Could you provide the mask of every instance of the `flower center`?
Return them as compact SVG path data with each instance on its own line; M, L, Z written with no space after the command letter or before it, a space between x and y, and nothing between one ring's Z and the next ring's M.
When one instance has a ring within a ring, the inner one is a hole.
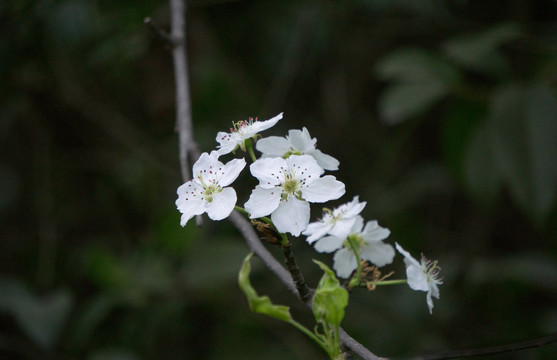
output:
M199 175L198 178L202 185L204 189L203 194L203 198L209 203L213 201L213 196L218 193L222 192L222 188L216 183L211 179L206 183L201 175Z
M427 277L428 282L433 282L438 284L442 284L443 282L443 278L439 276L441 269L440 265L439 267L438 265L438 261L437 260L433 261L428 259L422 254L421 262L422 270Z
M289 195L293 195L300 199L301 199L301 192L300 188L301 182L297 180L292 172L284 172L285 179L282 185L283 190L281 197L282 200L286 200Z
M230 132L233 133L238 133L239 135L243 135L245 129L248 127L252 126L254 121L257 121L257 118L253 119L252 117L249 117L248 120L243 120L235 122L233 122L233 128L230 128Z

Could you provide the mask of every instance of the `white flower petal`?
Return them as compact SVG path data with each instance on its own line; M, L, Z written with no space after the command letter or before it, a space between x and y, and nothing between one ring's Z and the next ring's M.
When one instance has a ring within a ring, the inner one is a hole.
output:
M205 201L196 194L200 190L196 184L192 181L188 181L177 189L178 198L175 203L178 210L182 213L180 225L185 226L188 221L194 216L204 213L206 208Z
M362 251L361 258L369 261L378 267L381 267L388 264L392 263L395 255L394 249L391 245L380 242L376 242L372 243L366 243L363 247Z
M229 216L233 209L236 204L237 196L235 190L231 188L224 188L220 193L213 195L213 199L211 203L207 203L207 213L209 217L213 220L221 220Z
M325 171L319 166L314 158L308 155L292 155L285 160L289 170L294 172L296 174L296 178L300 180L305 180L308 185L319 178L320 175Z
M358 215L354 218L356 219L350 231L350 233L355 234L361 234L362 230L364 226L364 221L363 217Z
M440 294L439 289L436 283L432 282L431 283L430 287L431 295L434 297L438 299L440 298Z
M309 222L310 214L310 206L308 202L300 200L293 196L289 196L286 201L281 201L277 209L271 214L271 219L279 232L284 233L288 232L295 236L299 236L302 231L305 230Z
M269 189L265 189L258 185L252 192L249 199L244 206L246 211L250 214L250 218L257 218L269 215L276 210L279 205L280 200L281 196L281 190L273 188Z
M257 141L256 145L256 149L262 153L264 157L281 157L289 151L290 151L290 144L288 140L282 137L272 136L270 137L264 138Z
M302 153L306 153L315 149L315 145L317 141L316 139L312 139L307 129L304 126L303 130L290 130L288 136L288 140L292 145L293 149L300 151Z
M427 303L430 315L432 314L432 311L434 306L432 298L432 294L431 291L428 291L426 298Z
M345 192L345 185L341 182L336 180L335 176L328 175L321 178L316 179L309 184L302 188L302 194L303 198L310 202L316 203L320 203L340 198Z
M308 151L307 154L308 154L315 158L318 163L323 169L332 171L337 170L338 170L340 162L335 158L329 155L325 154L319 150L317 149L313 149L315 150Z
M305 236L309 235L306 240L310 244L326 235L333 226L332 224L323 222L315 222L309 224L306 229L303 233Z
M397 243L395 243L396 248L398 252L402 254L405 258L405 263L410 264L411 264L418 267L419 268L421 268L421 264L415 259L412 257L410 253L405 250Z
M280 184L283 179L284 181L284 172L287 167L286 161L281 158L262 158L264 159L259 159L250 165L250 173L260 181L259 185L263 188L269 189Z
M359 197L355 196L351 202L347 203L343 209L344 213L344 217L352 217L358 215L365 207L367 203L368 202L359 202Z
M224 165L214 157L205 152L200 155L200 156L196 162L193 166L193 172L192 170L193 176L194 178L201 173L208 170L215 165L222 166Z
M185 206L180 209L179 209L182 214L180 224L183 228L191 218L197 215L202 215L205 211L205 202L202 200L196 200L194 201L193 201L188 204L190 206Z
M421 268L412 264L408 265L408 262L406 270L408 284L413 290L422 291L429 291L429 286L426 275Z
M378 225L377 221L368 221L362 233L363 238L368 242L374 242L381 241L387 238L390 234L390 230L382 227Z
M339 277L344 278L348 278L351 274L357 267L357 261L355 256L352 251L346 248L343 248L335 253L334 258L333 256L334 263L333 267Z
M334 226L329 232L331 235L344 239L351 233L354 226L356 222L357 218L353 217L348 219L343 219L336 221Z
M318 240L315 244L315 250L319 252L324 252L329 253L337 250L341 248L343 245L345 238L340 238L333 236L327 236Z
M219 180L219 185L222 187L230 185L239 175L245 166L247 164L243 158L241 159L235 159L230 161L225 165L216 169Z
M275 125L279 120L283 118L283 114L281 111L281 113L270 119L265 121L255 121L250 127L250 135L254 135L271 127Z
M220 155L224 155L229 153L235 150L238 145L243 141L236 133L217 132L216 140L219 144L217 152Z

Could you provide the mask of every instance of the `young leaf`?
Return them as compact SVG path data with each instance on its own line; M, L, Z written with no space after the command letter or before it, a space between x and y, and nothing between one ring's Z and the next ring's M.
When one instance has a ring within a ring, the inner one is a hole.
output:
M272 304L268 296L259 296L255 290L251 285L249 278L250 270L251 272L250 260L253 254L252 252L245 257L239 273L238 280L239 285L247 297L249 305L252 311L263 314L288 322L292 320L291 316L289 312L289 307L285 306Z
M322 322L324 320L329 324L338 327L343 319L345 313L344 310L348 303L348 293L346 289L341 286L333 271L323 263L316 260L312 260L319 265L324 272L324 274L319 283L314 296L313 305L313 310L315 317L318 322Z

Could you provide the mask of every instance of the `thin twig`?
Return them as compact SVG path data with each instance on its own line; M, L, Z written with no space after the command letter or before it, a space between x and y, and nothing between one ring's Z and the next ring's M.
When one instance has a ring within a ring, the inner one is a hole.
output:
M434 360L451 359L499 354L504 353L528 349L531 348L538 347L557 342L557 333L553 333L553 334L543 337L511 344L482 348L462 350L450 351L452 350L414 357L407 358L411 360Z
M173 59L175 78L176 94L176 131L179 135L179 150L180 166L182 174L182 178L184 182L191 179L189 159L197 156L197 147L193 141L193 130L191 112L188 67L186 52L186 8L183 0L170 0L171 20L171 31L170 36L174 45L172 53Z
M176 94L175 93L176 105L176 124L175 129L179 137L179 151L180 167L183 181L185 182L191 179L189 160L196 161L199 156L199 149L193 138L193 127L192 123L188 68L186 48L186 8L184 0L170 0L171 22L171 31L170 36L173 46L172 54L174 67ZM202 218L199 214L196 218L196 222L198 226L202 226Z

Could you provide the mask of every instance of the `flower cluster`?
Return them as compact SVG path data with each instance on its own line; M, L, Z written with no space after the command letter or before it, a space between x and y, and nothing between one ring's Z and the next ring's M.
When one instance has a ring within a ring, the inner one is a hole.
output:
M345 193L345 185L334 176L324 175L326 171L338 171L339 161L316 148L317 139L311 137L307 129L289 131L286 137L273 136L259 139L259 133L272 127L284 116L280 114L263 122L252 118L234 123L229 132L219 132L216 137L218 148L210 153L203 153L193 167L193 178L178 188L177 208L182 214L180 225L184 226L192 217L206 213L212 220L223 220L236 208L248 214L250 219L261 219L272 226L278 233L296 236L304 235L308 243L313 245L317 252L333 253L334 269L339 277L352 279L349 286L360 285L360 265L367 262L379 267L392 263L395 256L394 247L385 241L391 233L388 229L380 226L376 220L366 222L360 214L366 206L366 202L360 202L357 195L351 201L332 209L324 208L322 218L310 223L310 203L323 203L341 198ZM437 264L422 257L420 264L397 243L396 248L405 258L407 282L412 290L427 291L427 303L431 313L433 306L432 297L439 298L438 285L442 284ZM239 149L248 153L252 161L249 171L258 182L242 208L236 205L238 198L235 190L230 186L239 176L246 165L244 158L231 160L225 164L219 160L220 156L235 153ZM258 159L253 152L253 141L261 155Z

